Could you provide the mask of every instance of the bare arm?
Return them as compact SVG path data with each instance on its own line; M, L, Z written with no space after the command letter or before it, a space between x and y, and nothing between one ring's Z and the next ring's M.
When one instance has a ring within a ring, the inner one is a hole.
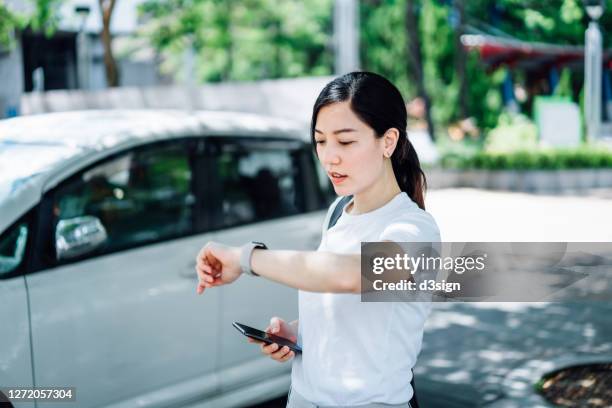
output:
M251 259L252 270L261 276L284 285L303 290L315 292L350 293L359 293L361 280L360 255L343 255L326 252L310 252L283 250L269 250L255 249Z
M281 250L269 250L255 249L252 254L251 265L253 271L262 277L298 289L316 292L347 293L359 293L361 284L360 255L343 255L326 252L312 252ZM240 261L240 248L210 242L198 254L196 268L200 282L198 286L198 293L202 293L207 288L230 283L237 279L241 274Z

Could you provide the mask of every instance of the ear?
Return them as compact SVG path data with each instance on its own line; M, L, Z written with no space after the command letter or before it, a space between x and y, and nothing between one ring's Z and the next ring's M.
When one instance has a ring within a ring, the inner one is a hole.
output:
M389 158L393 153L397 145L399 138L399 133L398 129L394 128L389 128L383 136L383 143L384 151L387 155Z

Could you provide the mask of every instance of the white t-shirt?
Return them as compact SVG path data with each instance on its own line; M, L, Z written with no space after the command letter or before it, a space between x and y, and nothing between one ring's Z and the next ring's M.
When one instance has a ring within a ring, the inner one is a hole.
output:
M410 400L413 393L410 383L412 376L411 372L421 348L424 324L432 306L428 302L382 302L362 303L360 294L315 293L299 290L299 327L298 342L302 345L303 353L294 358L292 368L292 388L311 402L318 405L359 405L371 403L401 404ZM359 254L362 241L429 242L440 242L440 232L432 216L418 207L403 191L382 207L360 215L352 215L344 211L333 228L326 230L332 209L337 205L338 199L330 206L324 225L322 242L317 250L346 254Z

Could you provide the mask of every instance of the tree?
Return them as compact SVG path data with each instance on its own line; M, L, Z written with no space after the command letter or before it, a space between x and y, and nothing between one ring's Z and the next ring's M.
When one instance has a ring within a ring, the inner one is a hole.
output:
M56 28L59 18L57 12L63 0L37 0L34 5L31 13L19 13L12 10L9 6L5 4L4 0L0 0L0 46L9 47L13 47L14 32L28 27L35 31L43 31L47 35L52 35Z
M110 29L111 21L114 9L116 4L116 0L98 0L99 5L102 18L102 30L101 35L104 51L104 60L107 85L110 87L117 87L119 84L119 74L116 61L112 49L112 35Z
M465 13L464 0L454 0L453 3L455 15L455 35L454 33L455 40L454 44L455 50L455 72L457 81L459 84L459 114L461 118L466 118L470 116L469 110L466 72L467 66L467 54L461 42L461 35L465 33Z
M466 52L460 40L462 34L476 30L527 41L583 45L587 20L580 0L360 0L360 57L364 69L380 73L396 84L406 99L421 95L426 102L428 128L440 127L472 115L480 127L486 129L495 126L502 108L500 84L507 72L504 68L492 71L482 63L475 52ZM164 58L163 71L180 75L183 53L188 46L193 46L197 61L197 81L250 80L307 75L326 75L332 72L333 55L330 46L331 41L333 0L146 0L141 10L150 20L143 32ZM601 20L601 27L612 26L612 12L606 12ZM612 38L609 32L604 32L604 43L609 45ZM612 0L606 0L611 11Z
M406 19L405 21L408 40L409 59L408 64L409 68L409 74L415 82L417 89L417 95L423 100L425 107L425 113L429 135L432 140L435 140L435 132L431 114L431 101L425 86L424 68L422 58L420 27L417 6L414 0L406 0Z
M329 47L331 32L331 10L332 0L312 0L306 1L289 0L146 0L139 9L147 22L140 32L163 57L162 70L181 78L183 57L188 47L192 47L197 61L196 82L238 80L251 80L309 75L329 75L332 71L332 59Z
M360 61L364 70L378 73L390 79L399 89L406 98L414 96L416 92L415 84L409 72L406 68L406 64L409 58L405 20L406 16L404 3L400 2L389 3L378 0L360 0Z
M0 47L8 47L12 46L13 42L13 34L16 28L22 25L19 17L9 10L4 3L0 1Z

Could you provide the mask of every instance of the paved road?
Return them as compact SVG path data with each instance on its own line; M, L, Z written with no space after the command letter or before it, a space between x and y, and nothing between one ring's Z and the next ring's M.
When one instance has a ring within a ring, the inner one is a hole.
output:
M416 370L417 391L423 408L485 407L506 408L534 408L547 406L530 391L540 374L565 364L609 358L612 362L612 327L609 323L612 312L612 302L543 303L484 303L436 304L426 327L422 351ZM520 193L498 192L469 189L447 189L428 192L427 206L438 222L444 241L553 242L557 241L612 242L612 190L597 190L564 196L544 196ZM284 407L284 400L280 399L258 407Z
M561 365L607 358L612 360L612 325L608 324L612 309L612 302L575 303L484 303L436 304L426 327L423 348L417 368L417 389L426 408L491 406L500 407L530 407L547 406L531 392L534 380L542 373ZM529 194L486 191L471 189L431 190L427 200L428 209L436 218L445 241L535 241L552 242L559 241L612 242L612 190L598 190L566 196L541 196Z
M470 189L431 190L426 197L427 210L437 219L444 241L492 241L509 242L558 241L563 242L584 241L588 242L599 241L612 242L612 190L605 189L565 196L544 196L522 193L515 193Z

